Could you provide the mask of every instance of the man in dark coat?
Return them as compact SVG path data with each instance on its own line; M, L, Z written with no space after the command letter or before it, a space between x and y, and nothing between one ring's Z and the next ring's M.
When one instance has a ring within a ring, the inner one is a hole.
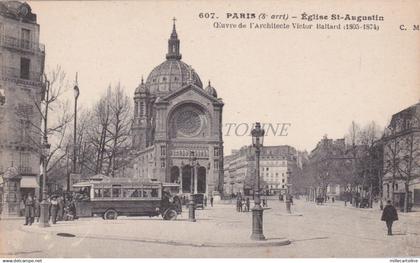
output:
M382 215L381 220L386 222L387 227L388 231L388 235L392 235L392 227L393 221L397 221L398 220L398 216L397 211L393 205L391 204L391 200L389 200L388 199L387 204L384 209Z
M213 206L214 199L212 195L210 197L210 202L212 208Z
M242 198L240 194L238 194L237 199L237 210L238 212L242 212Z
M64 198L61 196L59 196L57 200L58 202L58 212L57 221L59 221L63 220L64 214L64 206L65 206L64 202Z
M25 205L25 224L23 225L30 225L33 223L33 219L35 215L34 210L34 200L31 195L30 196L29 194L24 203Z
M51 218L53 224L56 224L57 218L59 207L58 203L57 198L56 196L53 196L51 200L50 208Z

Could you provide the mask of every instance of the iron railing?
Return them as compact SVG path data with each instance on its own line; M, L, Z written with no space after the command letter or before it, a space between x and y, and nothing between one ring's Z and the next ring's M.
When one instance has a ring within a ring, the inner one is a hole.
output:
M25 80L30 80L38 82L42 81L41 80L41 74L40 72L28 71L21 71L21 69L17 68L3 66L3 67L0 68L1 76L11 78Z
M40 43L22 39L3 34L0 34L0 45L4 47L12 48L21 50L34 52L37 53L44 53L45 51L45 45L44 45Z

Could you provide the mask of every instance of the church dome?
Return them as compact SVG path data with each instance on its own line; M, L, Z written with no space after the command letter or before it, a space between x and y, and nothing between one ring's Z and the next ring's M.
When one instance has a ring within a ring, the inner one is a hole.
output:
M181 61L180 46L180 41L179 41L174 23L172 32L168 42L168 52L166 56L166 61L165 61L153 69L147 78L146 84L151 94L157 94L168 93L178 89L188 84L192 84L201 88L203 88L203 86L199 76L192 67Z
M154 68L147 78L146 83L151 93L155 93L168 92L176 90L188 84L193 84L201 88L202 88L202 83L198 75L194 70L194 69L185 63L179 60L166 60L166 61Z
M211 86L210 80L208 84L208 85L205 90L208 94L216 98L217 98L217 92L215 88Z
M148 93L149 91L149 90L145 84L143 80L143 76L141 79L141 81L140 85L136 88L135 93L135 94L142 93Z

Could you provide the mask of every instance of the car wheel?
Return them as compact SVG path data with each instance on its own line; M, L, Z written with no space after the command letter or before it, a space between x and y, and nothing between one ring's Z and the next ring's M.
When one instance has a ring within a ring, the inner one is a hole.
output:
M106 211L103 217L106 220L113 220L117 219L118 214L117 211L114 210L114 209L110 209Z
M176 211L172 209L168 209L165 213L163 217L164 220L175 220L177 217L177 213Z

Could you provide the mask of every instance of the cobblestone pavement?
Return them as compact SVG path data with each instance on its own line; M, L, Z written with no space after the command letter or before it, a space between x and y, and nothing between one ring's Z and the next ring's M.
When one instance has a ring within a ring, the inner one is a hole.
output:
M121 217L117 220L107 221L97 218L89 218L66 222L60 222L46 229L41 229L37 225L23 226L23 220L0 220L0 257L7 257L296 257L397 257L420 256L420 212L400 214L400 220L395 223L393 236L387 236L385 223L379 220L381 212L379 209L358 209L344 206L341 202L319 206L298 199L292 207L293 215L286 215L284 203L274 200L269 200L270 209L264 211L264 233L269 242L288 239L292 242L288 246L261 246L250 241L251 225L251 213L237 213L233 204L219 204L212 208L197 211L197 222L188 222L187 210L175 221L164 221L160 218L132 217ZM71 237L57 236L57 233L67 233L75 236Z

